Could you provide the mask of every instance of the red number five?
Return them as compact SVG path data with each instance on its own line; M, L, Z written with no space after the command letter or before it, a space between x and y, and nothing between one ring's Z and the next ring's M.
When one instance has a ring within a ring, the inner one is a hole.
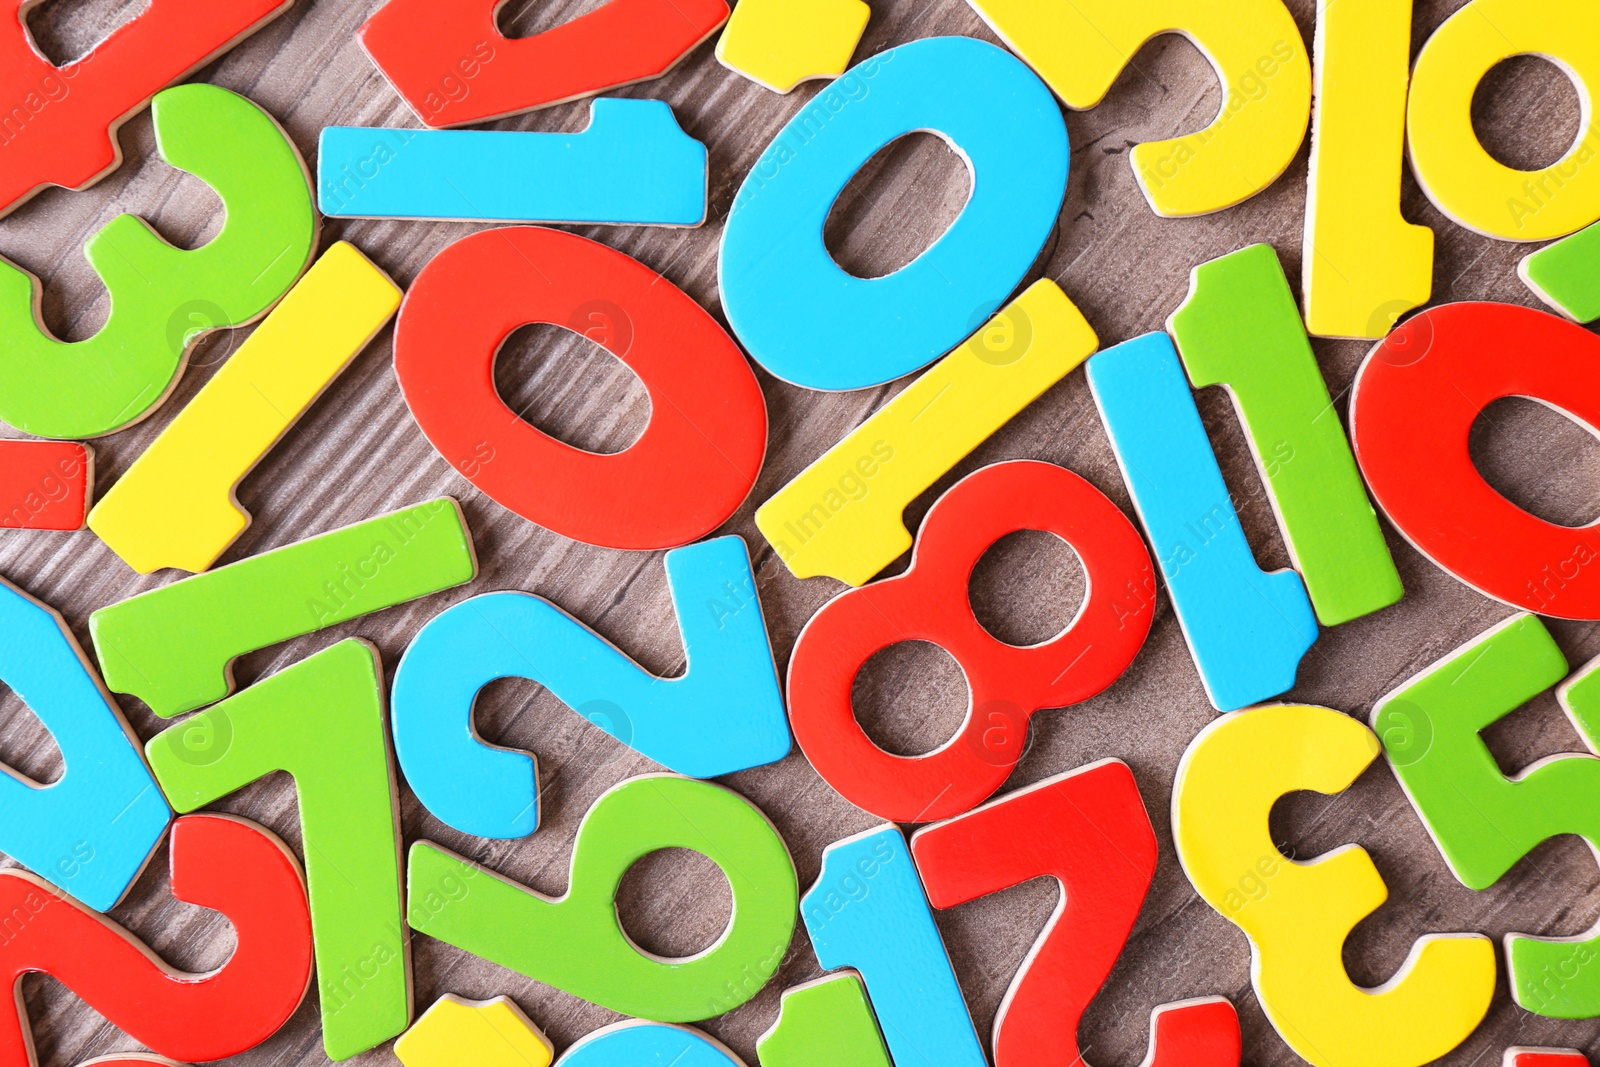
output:
M1120 761L1108 760L1059 775L914 834L910 848L933 906L946 909L1047 874L1062 884L1062 900L1006 994L995 1022L994 1047L997 1067L1033 1067L1041 1063L1083 1063L1076 1037L1082 1015L1109 975L1133 926L1156 869L1158 844L1130 769ZM1239 1067L1242 1045L1236 1011L1226 998L1213 997L1159 1006L1153 1013L1150 1067Z

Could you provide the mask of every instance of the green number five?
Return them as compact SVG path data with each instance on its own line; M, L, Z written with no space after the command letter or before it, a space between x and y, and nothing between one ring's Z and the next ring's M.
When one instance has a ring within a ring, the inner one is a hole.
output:
M1540 843L1559 834L1577 834L1600 851L1600 760L1587 753L1542 759L1518 778L1505 778L1479 732L1563 679L1568 663L1539 619L1526 613L1510 619L1444 659L1381 700L1374 711L1373 726L1400 781L1457 878L1471 889L1487 889ZM1525 1009L1550 1018L1588 1018L1600 1015L1600 934L1600 929L1575 938L1537 938L1515 933L1507 938L1514 999ZM1600 665L1585 666L1556 691L1559 701L1592 751L1600 751Z

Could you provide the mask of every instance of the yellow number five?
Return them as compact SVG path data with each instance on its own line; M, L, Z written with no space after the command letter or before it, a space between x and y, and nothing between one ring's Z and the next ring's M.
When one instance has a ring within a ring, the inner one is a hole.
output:
M1173 802L1174 835L1181 864L1202 898L1247 934L1253 949L1252 979L1261 1005L1278 1032L1297 1054L1317 1067L1418 1067L1442 1056L1465 1040L1484 1018L1494 992L1497 961L1489 938L1473 934L1428 935L1418 940L1396 977L1373 990L1355 986L1344 968L1341 949L1352 928L1387 899L1387 887L1365 849L1349 844L1306 863L1288 861L1273 843L1268 823L1272 805L1283 795L1304 789L1333 795L1346 789L1380 752L1379 740L1360 722L1339 712L1312 706L1272 706L1237 712L1218 719L1192 742L1179 767Z

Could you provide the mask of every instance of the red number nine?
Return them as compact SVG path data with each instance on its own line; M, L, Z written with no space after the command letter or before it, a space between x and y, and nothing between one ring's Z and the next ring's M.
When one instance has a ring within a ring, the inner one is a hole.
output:
M1096 695L1119 677L1141 649L1152 622L1154 578L1150 557L1136 529L1107 497L1078 475L1052 464L1017 460L984 468L963 479L933 505L924 522L906 573L842 594L824 606L801 631L787 677L790 714L796 739L821 776L844 797L872 814L894 821L922 822L954 816L983 801L1003 783L1020 757L1027 718L1040 708L1068 706ZM957 738L931 754L909 758L889 754L874 744L855 719L850 696L855 676L870 656L895 643L920 640L935 643L952 655L965 671L970 691L970 711ZM1068 629L1049 641L1030 647L1011 646L992 637L974 617L968 597L969 574L984 552L1001 537L1021 529L1055 533L1073 547L1087 572L1087 599Z
M1157 866L1157 841L1130 769L1120 761L1108 760L1049 779L914 835L910 847L932 904L946 909L1041 876L1052 876L1061 884L1062 900L1006 994L994 1024L996 1067L1025 1067L1052 1062L1084 1063L1076 1038L1083 1014L1109 975L1136 920ZM1226 998L1214 997L1159 1006L1153 1013L1149 1067L1239 1067L1242 1045L1236 1011Z
M127 1034L163 1056L192 1061L219 1060L253 1048L280 1029L302 1002L312 976L312 936L305 884L298 864L279 839L252 823L222 815L190 815L174 822L170 839L172 895L181 901L223 913L234 926L237 947L225 966L207 975L174 972L125 930L21 869L0 870L0 972L16 990L27 973L40 972L52 975ZM0 1066L29 1067L35 1063L29 1027L20 994L12 1011L0 1011Z

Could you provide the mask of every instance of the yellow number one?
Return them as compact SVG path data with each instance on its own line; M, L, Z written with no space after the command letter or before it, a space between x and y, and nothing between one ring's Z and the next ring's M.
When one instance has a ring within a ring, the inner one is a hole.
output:
M1435 236L1430 228L1406 222L1400 211L1412 14L1412 0L1318 0L1314 118L1305 227L1302 280L1308 332L1316 336L1373 339L1385 337L1402 313L1426 302L1431 294Z
M233 497L237 485L395 313L402 293L354 247L341 241L329 248L247 340L94 508L87 525L139 574L171 567L193 572L205 571L248 526L250 518Z

